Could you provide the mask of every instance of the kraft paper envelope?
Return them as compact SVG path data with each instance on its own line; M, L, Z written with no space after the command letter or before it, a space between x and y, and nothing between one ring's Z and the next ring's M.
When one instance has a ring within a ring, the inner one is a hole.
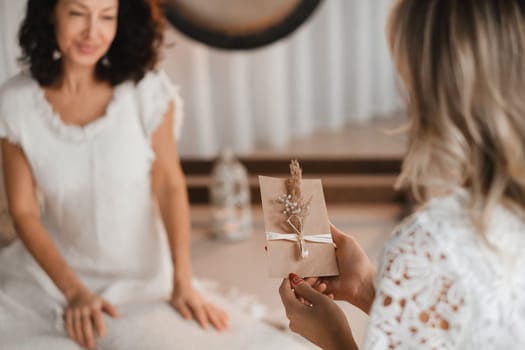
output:
M301 258L299 243L286 240L267 240L269 268L269 276L285 278L291 271L302 277L334 276L339 274L333 243L305 242L309 254L306 258ZM265 232L269 232L294 235L292 230L286 222L286 216L283 212L283 204L278 201L279 197L286 193L285 178L278 178L259 176ZM321 181L320 179L301 179L301 186L302 198L311 199L309 207L309 215L304 219L302 232L305 237L309 235L330 234L330 228Z

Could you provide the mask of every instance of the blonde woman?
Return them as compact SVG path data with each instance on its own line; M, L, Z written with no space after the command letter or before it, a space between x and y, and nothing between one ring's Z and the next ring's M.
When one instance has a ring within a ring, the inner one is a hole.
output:
M525 349L525 341L525 125L525 2L516 0L399 0L393 8L388 28L391 51L406 94L410 126L410 143L399 182L410 188L425 205L399 227L386 247L381 266L377 272L356 242L350 237L333 228L341 274L338 278L305 280L293 274L281 284L280 292L292 329L325 349L358 349L345 316L330 297L350 302L371 315L364 349ZM310 303L302 303L297 297L305 298Z

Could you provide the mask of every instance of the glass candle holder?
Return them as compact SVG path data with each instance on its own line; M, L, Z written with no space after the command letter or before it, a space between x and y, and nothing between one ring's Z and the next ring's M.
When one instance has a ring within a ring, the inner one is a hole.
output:
M234 156L233 152L229 149L225 149L213 166L212 175L209 191L210 195L211 215L211 224L210 233L212 237L223 240L233 241L246 239L250 237L252 233L252 223L250 193L250 189L248 175L246 169Z

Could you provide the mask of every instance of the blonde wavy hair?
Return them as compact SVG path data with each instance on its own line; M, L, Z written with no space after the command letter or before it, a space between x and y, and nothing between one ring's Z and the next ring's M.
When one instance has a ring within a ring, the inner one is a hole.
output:
M390 13L387 30L391 53L405 94L408 117L409 145L398 181L398 187L409 187L417 200L424 200L432 193L441 193L459 185L470 193L470 213L477 227L484 230L492 210L497 204L502 204L523 217L525 213L525 1L517 0L398 0Z

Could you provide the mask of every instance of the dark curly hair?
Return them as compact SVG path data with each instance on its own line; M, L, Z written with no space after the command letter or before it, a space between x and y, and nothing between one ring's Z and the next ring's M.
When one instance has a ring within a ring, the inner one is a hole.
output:
M111 64L106 66L98 62L95 71L97 80L109 82L113 86L127 80L140 81L148 71L154 69L160 58L160 50L163 40L163 32L165 23L157 0L119 0L118 25L116 35L112 44L106 56ZM22 50L22 55L19 60L28 66L33 77L43 86L50 86L62 73L62 60L53 60L53 53L57 46L53 17L55 8L58 0L28 0L27 11L19 32L19 44Z

